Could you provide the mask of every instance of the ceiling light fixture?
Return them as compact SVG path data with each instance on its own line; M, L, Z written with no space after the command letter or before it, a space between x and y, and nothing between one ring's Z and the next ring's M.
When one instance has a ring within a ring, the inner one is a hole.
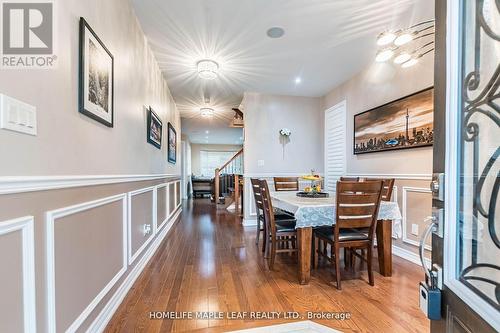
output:
M267 36L274 39L279 38L281 38L285 33L284 29L280 27L273 27L267 30Z
M301 79L302 78L298 77L296 78L295 79L295 84L300 84L301 83Z
M434 20L428 20L416 24L404 29L399 30L394 32L390 31L381 32L377 37L377 45L384 47L379 49L376 55L375 60L378 62L384 62L389 60L394 57L395 53L398 52L393 61L396 64L398 64L405 68L415 65L418 61L418 59L434 50L434 40L429 40L423 42L426 43L422 45L414 41L428 37L433 38L435 25ZM400 49L404 47L402 51Z
M394 33L390 31L386 31L382 33L377 37L377 45L382 46L388 45L393 42L396 37L395 33Z
M214 109L205 107L201 108L200 109L201 116L205 117L209 117L213 116L214 112Z
M391 48L386 48L381 50L380 49L377 53L376 58L375 60L378 62L384 62L392 58L394 54L394 50Z
M212 60L208 59L206 59L198 61L197 66L198 75L203 79L212 80L218 77L219 64L216 62Z
M409 53L405 52L400 52L394 59L394 63L399 64L405 63L406 62L411 59L411 55Z

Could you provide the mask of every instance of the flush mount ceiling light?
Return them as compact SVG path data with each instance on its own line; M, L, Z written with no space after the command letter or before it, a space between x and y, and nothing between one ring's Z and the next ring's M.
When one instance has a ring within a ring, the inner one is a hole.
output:
M386 31L382 33L377 37L377 45L382 46L388 45L392 43L396 37L395 33L394 33L390 31Z
M409 53L405 52L400 52L394 59L394 63L399 64L405 63L406 62L411 59L411 55Z
M213 116L214 112L214 109L206 107L202 108L200 108L200 110L201 116L205 117L209 117Z
M302 80L300 79L302 78L298 77L296 78L295 79L295 84L300 84Z
M283 28L279 27L273 27L267 30L267 36L271 38L281 38L284 34L285 32Z
M198 75L203 79L212 80L218 77L219 64L218 63L212 60L208 59L206 59L198 61L197 66Z
M379 50L376 56L376 61L379 62L384 62L392 58L394 54L394 52L392 48L384 48L386 49Z
M398 52L393 61L398 64L405 68L415 65L418 61L418 59L434 50L434 40L428 41L423 45L419 45L416 41L426 37L433 38L434 36L434 20L428 20L416 24L404 29L399 30L394 32L390 31L383 32L377 36L377 45L384 46L377 53L375 59L378 62L384 62L389 60L394 56L395 52Z

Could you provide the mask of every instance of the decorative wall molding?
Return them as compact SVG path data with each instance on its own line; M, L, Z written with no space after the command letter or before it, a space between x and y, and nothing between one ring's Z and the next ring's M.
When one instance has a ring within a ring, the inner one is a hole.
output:
M165 188L165 201L166 199L165 208L166 210L165 215L165 219L158 225L157 226L155 230L155 234L159 232L169 220L170 213L169 212L169 199L168 184L170 183L164 183L156 186L156 195L158 195L158 190L161 188ZM156 203L157 201L158 200L156 196ZM156 213L158 213L157 210L156 208ZM158 220L156 224L158 224Z
M73 322L67 329L66 332L75 332L122 276L123 276L127 269L127 194L124 193L88 202L50 211L46 213L46 277L47 299L47 309L48 313L47 324L48 324L47 331L50 333L56 333L56 296L55 273L55 231L54 229L57 219L122 200L122 267Z
M147 264L153 256L160 245L166 236L178 219L182 211L180 208L171 217L165 227L159 233L152 244L126 277L122 283L117 289L115 293L110 297L109 301L105 304L100 312L87 330L87 332L103 332L114 314L133 285L136 280L140 275Z
M249 178L263 178L284 177L300 177L311 173L311 170L299 173L249 173L245 173L242 177ZM323 176L323 173L317 173L322 176ZM305 181L308 182L310 181Z
M156 232L157 216L156 203L155 201L157 196L156 193L156 187L154 186L136 190L128 193L128 212L127 216L128 236L128 264L132 265L135 260L139 257L153 239ZM132 253L132 201L134 196L146 193L148 192L152 192L152 204L151 202L152 219L151 223L153 232L149 235L147 239L139 248L135 253Z
M148 175L90 175L50 176L33 176L23 177L19 176L7 177L0 177L0 194L8 194L28 192L48 190L77 187L101 185L119 183L154 180L169 178L175 179L180 177L180 175L168 174L150 174Z
M407 218L408 196L408 192L421 193L427 193L432 194L431 190L426 188L415 187L403 186L402 189L402 234L403 232L402 239L403 242L417 247L420 245L417 241L407 238ZM428 245L424 245L426 250L431 251L432 247Z
M372 178L394 178L397 180L426 180L430 181L432 178L432 174L390 174L374 173L368 174L370 173L349 173L345 176L352 177L358 177L365 178L363 177Z
M35 273L35 268L34 229L34 216L26 216L19 218L13 219L6 221L0 222L0 236L13 232L21 232L22 236L22 263L23 307L23 315L24 333L32 333L36 332L36 296Z

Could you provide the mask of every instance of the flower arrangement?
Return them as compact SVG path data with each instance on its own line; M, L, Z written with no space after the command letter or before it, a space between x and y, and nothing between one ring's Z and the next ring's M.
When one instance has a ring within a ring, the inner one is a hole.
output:
M279 132L280 135L285 137L289 137L291 135L291 131L290 130L286 128L282 128Z

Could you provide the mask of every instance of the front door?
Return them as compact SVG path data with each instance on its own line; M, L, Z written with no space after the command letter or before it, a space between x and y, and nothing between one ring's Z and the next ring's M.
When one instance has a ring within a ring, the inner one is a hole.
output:
M432 235L432 255L433 269L437 272L442 267L442 278L438 278L441 290L441 320L431 320L431 332L491 332L500 331L500 155L500 0L436 0L436 38L435 81L435 130L433 192L433 215L440 225Z

